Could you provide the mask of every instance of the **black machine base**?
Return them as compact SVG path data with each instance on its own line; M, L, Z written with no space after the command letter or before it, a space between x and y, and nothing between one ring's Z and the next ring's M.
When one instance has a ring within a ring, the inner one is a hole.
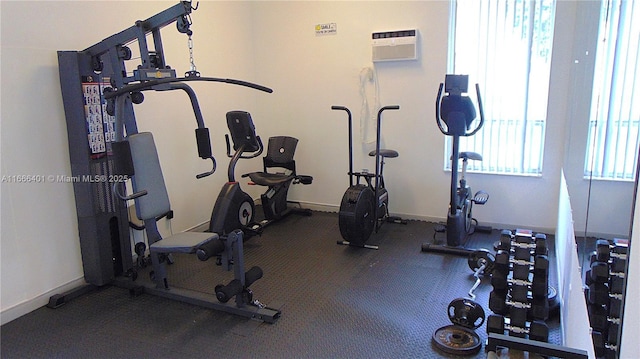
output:
M66 292L54 295L49 298L49 301L46 306L49 308L55 309L60 307L70 301L96 290L101 287L88 284L70 290Z
M281 315L279 308L283 306L277 303L269 307L262 305L247 304L243 306L238 306L232 303L222 303L217 300L215 295L187 289L173 287L169 290L161 288L157 288L153 283L145 284L131 281L131 279L126 277L119 277L114 280L113 285L123 288L128 289L130 294L136 296L146 293L210 309L217 310L236 315L269 323L275 323ZM93 285L85 285L60 294L51 296L47 305L48 308L56 309L79 297L101 288Z
M168 290L161 288L157 288L152 284L135 284L128 280L124 280L115 282L117 286L129 289L131 293L135 292L140 294L145 293L210 309L221 311L232 314L269 323L275 323L281 315L281 310L275 309L283 306L279 304L268 307L261 305L246 304L241 307L232 302L224 303L218 301L215 295L182 288L172 287Z

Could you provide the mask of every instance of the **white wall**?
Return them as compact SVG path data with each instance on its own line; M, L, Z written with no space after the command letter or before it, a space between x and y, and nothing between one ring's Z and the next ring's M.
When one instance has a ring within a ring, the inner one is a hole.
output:
M363 67L372 66L370 40L371 32L412 28L419 29L419 59L415 61L375 64L382 105L399 104L401 110L384 112L383 145L397 150L401 157L388 160L385 173L391 194L391 211L413 218L443 220L448 202L449 174L442 169L444 138L437 129L433 116L436 91L445 74L449 6L447 1L382 1L378 2L286 1L230 2L200 1L200 8L192 14L196 65L204 76L239 78L274 88L273 95L220 84L195 84L206 122L211 128L219 171L205 180L195 181L194 175L207 169L208 163L197 158L193 133L194 123L184 94L148 93L145 102L135 108L141 130L154 131L176 217L171 225L176 232L207 221L216 195L225 179L227 159L224 153L224 113L235 108L251 111L259 135L264 138L285 133L300 138L296 158L300 173L314 175L313 185L292 187L290 198L318 206L337 207L347 184L347 134L345 114L329 110L335 104L349 106L358 120L360 115L359 74ZM58 79L56 50L80 50L169 7L176 2L61 2L1 1L2 118L2 175L70 174L66 129ZM50 292L82 278L72 184L2 184L2 321L28 303L44 304ZM573 46L582 30L577 25L577 1L559 1L553 64L551 97L542 178L470 174L472 188L488 190L492 199L483 207L476 207L475 215L481 222L554 231L560 169L568 163L582 163L584 149L567 150L565 144L574 127L586 125L571 113L573 78ZM168 63L180 73L188 70L187 39L170 25L162 31ZM628 214L607 219L592 231L615 234L628 232L629 219ZM355 169L374 166L366 148L355 146ZM622 204L631 190L614 188L605 192L611 206ZM314 27L318 24L336 22L337 35L316 37ZM261 168L260 159L241 162L238 174ZM584 180L568 175L569 187ZM590 218L607 218L594 207ZM243 187L257 198L260 189ZM603 205L605 213L612 213L611 208Z
M256 44L256 54L260 59L258 75L277 90L273 97L263 99L272 119L277 120L280 126L269 126L266 131L288 131L301 138L301 151L297 158L300 164L313 163L313 173L317 178L312 188L296 188L291 195L307 201L335 205L339 202L347 183L347 138L345 114L329 110L335 104L349 106L358 119L360 114L359 73L364 66L371 66L370 36L372 32L397 29L418 28L420 36L419 61L380 63L375 64L380 86L381 105L399 104L401 111L385 113L382 130L384 145L399 151L401 157L387 161L386 181L391 193L390 211L408 216L429 219L443 219L448 203L449 173L443 171L444 136L437 129L433 115L438 84L445 78L447 56L449 3L445 1L408 2L394 1L369 3L353 2L259 2L254 4L254 28L264 29L268 36ZM565 121L564 110L550 109L549 126L547 137L544 175L540 178L469 174L469 179L474 189L486 189L492 196L485 207L476 207L475 216L482 222L550 229L555 227L555 199L557 195L557 180L562 164L562 159ZM315 37L314 25L335 21L338 30L335 36ZM372 160L364 155L371 149L355 147L355 169L373 166ZM553 80L563 82L569 79L560 75Z

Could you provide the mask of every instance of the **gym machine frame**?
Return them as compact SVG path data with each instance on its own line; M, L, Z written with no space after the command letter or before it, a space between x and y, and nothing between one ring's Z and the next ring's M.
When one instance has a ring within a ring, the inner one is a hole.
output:
M83 180L73 182L84 276L88 285L51 297L48 306L55 308L97 287L112 284L127 288L133 293L145 292L193 304L272 323L280 317L280 311L261 306L246 306L245 293L237 294L235 306L211 297L215 296L178 288L167 289L152 285L140 285L133 282L137 277L129 235L129 224L126 200L145 195L144 191L127 196L119 193L127 177L122 170L132 171L126 159L128 146L122 146L123 130L127 136L138 133L133 106L144 101L142 91L150 90L159 91L184 90L189 97L197 121L196 136L199 157L212 161L212 170L196 175L200 179L214 173L216 164L211 152L209 132L204 123L195 92L184 82L195 81L220 82L247 87L270 93L272 89L252 83L231 79L203 77L196 70L191 56L191 69L181 79L165 62L160 29L175 22L178 32L189 35L189 46L191 51L190 13L195 9L190 1L182 1L177 4L145 20L136 21L134 26L117 33L82 51L59 51L58 56L61 87L67 126L72 176ZM221 258L229 271L233 265L236 278L245 286L245 278L242 248L242 231L236 231L220 241ZM131 59L132 52L127 44L136 41L139 45L140 63L129 77L124 62ZM154 47L150 51L147 40L150 33ZM225 286L217 286L216 291L230 287L232 283Z

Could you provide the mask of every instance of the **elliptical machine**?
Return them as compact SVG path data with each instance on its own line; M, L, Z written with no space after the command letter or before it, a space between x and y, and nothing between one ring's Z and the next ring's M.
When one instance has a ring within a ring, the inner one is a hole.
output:
M399 106L384 106L378 111L377 122L376 149L370 152L369 156L375 157L376 165L374 174L367 171L353 172L353 162L352 117L349 109L342 106L332 106L331 110L342 110L348 113L349 133L349 172L350 186L343 195L339 212L339 228L344 241L338 241L337 244L354 246L371 249L378 249L378 245L370 245L366 244L373 231L377 233L383 223L388 222L403 224L408 222L400 217L390 216L388 208L389 194L385 186L383 174L384 159L398 157L398 151L387 149L380 149L381 125L382 112L386 110L398 110ZM366 184L359 182L363 178ZM354 175L356 179L354 185Z
M484 205L490 196L486 191L478 191L472 196L472 191L465 178L468 160L482 160L482 156L474 152L459 152L459 141L461 136L467 137L476 134L484 124L484 116L478 83L475 85L480 119L475 128L470 128L476 117L475 107L468 96L463 95L468 90L468 75L453 75L447 74L444 84L440 84L436 102L436 122L441 132L447 136L452 136L451 179L450 203L447 219L446 230L447 246L426 243L422 245L422 252L438 252L466 256L468 256L475 251L462 248L461 247L466 238L476 230L491 231L490 227L479 227L472 215L472 204ZM458 183L458 169L459 159L463 160L461 177ZM447 95L443 96L443 88Z

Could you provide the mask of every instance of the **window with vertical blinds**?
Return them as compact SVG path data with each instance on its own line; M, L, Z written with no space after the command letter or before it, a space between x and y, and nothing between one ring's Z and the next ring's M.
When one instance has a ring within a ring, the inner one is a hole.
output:
M452 0L448 73L469 74L469 96L475 101L474 84L479 83L485 116L485 125L474 137L461 137L460 150L481 153L484 161L470 161L468 170L490 173L527 175L538 175L542 173L543 152L555 11L555 0ZM450 138L448 138L445 154L445 168L450 169Z
M603 0L602 5L598 39L589 125L589 130L584 173L586 177L613 180L634 180L638 153L640 126L640 100L638 96L640 89L640 1Z

